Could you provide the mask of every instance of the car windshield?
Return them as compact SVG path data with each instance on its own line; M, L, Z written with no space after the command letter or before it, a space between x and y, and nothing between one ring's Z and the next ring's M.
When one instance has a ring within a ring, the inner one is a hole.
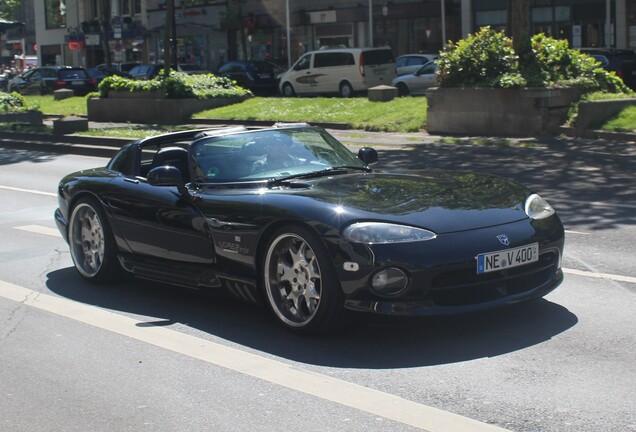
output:
M342 144L321 128L307 127L287 128L252 131L216 136L204 136L194 141L189 148L194 171L194 181L205 183L255 181L283 179L306 176L312 173L329 173L332 168L345 167L352 169L363 169L366 165Z

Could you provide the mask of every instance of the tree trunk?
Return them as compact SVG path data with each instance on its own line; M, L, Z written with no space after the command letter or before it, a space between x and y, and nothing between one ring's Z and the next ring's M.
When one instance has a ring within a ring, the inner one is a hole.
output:
M107 65L108 69L110 69L112 65L112 61L110 49L110 40L111 14L111 5L110 0L102 0L102 13L103 17L101 21L102 27L101 26L102 38L102 46L104 50L105 58L105 62Z
M532 34L531 21L531 8L532 0L508 0L508 25L509 33L513 40L513 45L518 55L522 56L527 52L530 46L530 38Z

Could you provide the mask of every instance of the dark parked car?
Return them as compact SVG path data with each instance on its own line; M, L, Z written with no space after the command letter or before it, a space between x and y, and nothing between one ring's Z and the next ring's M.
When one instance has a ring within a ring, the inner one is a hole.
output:
M231 61L221 66L217 71L217 75L229 78L237 82L238 85L251 91L256 94L262 93L267 94L277 92L278 80L280 75L280 71L276 69L274 64L266 61Z
M157 76L163 68L163 64L140 64L135 66L127 72L129 78L140 80L149 80Z
M633 90L636 90L636 54L633 50L619 49L583 49L581 51L593 57L600 62L602 67L607 70L613 71L622 79L625 84Z
M460 172L387 173L369 168L379 157L372 148L361 148L356 156L323 129L299 124L258 129L235 128L177 132L127 143L105 167L68 174L58 185L59 207L55 212L56 224L68 244L77 272L89 281L98 283L116 277L123 270L141 278L208 291L224 292L248 302L265 303L284 327L300 333L320 333L336 328L348 310L390 315L445 314L481 310L543 297L562 282L561 260L565 231L553 208L539 196L521 185L494 176Z
M55 66L47 66L43 67L36 67L10 80L8 84L8 91L15 91L22 94L38 94L42 95L51 93L56 90L65 88L73 90L75 95L83 95L96 90L97 82L95 78L91 77L87 70L81 67Z

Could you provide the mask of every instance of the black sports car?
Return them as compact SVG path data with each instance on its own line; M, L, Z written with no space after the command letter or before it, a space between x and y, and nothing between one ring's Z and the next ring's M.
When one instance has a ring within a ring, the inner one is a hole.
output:
M300 123L260 129L232 128L177 132L130 142L105 167L69 174L59 184L59 207L54 214L57 225L69 245L75 267L86 280L100 282L118 276L122 269L142 278L207 290L223 291L250 302L265 302L280 322L296 333L321 333L339 326L347 309L382 314L405 315L445 314L478 310L542 297L562 282L561 258L564 241L563 226L551 205L521 185L493 176L462 172L428 172L419 175L381 172L368 168L379 159L375 149L361 148L356 156L323 129Z

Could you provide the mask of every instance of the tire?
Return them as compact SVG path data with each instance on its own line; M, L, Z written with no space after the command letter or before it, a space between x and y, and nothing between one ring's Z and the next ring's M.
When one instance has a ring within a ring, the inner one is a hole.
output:
M349 82L344 81L340 84L339 88L339 92L340 96L344 98L348 98L353 97L354 93L354 92L353 88Z
M310 232L300 227L288 227L279 230L273 235L267 246L262 273L266 300L275 317L288 329L298 334L319 334L328 332L340 327L344 318L344 296L333 265L324 245Z
M116 245L105 214L100 205L93 198L83 198L77 202L72 211L69 224L69 245L72 259L76 269L84 279L95 284L114 280L120 276L121 270L116 255Z
M397 84L398 94L400 96L408 96L410 95L410 91L407 85L403 83L399 83Z
M285 83L282 88L282 95L285 97L293 97L295 96L295 92L292 85L289 83Z

